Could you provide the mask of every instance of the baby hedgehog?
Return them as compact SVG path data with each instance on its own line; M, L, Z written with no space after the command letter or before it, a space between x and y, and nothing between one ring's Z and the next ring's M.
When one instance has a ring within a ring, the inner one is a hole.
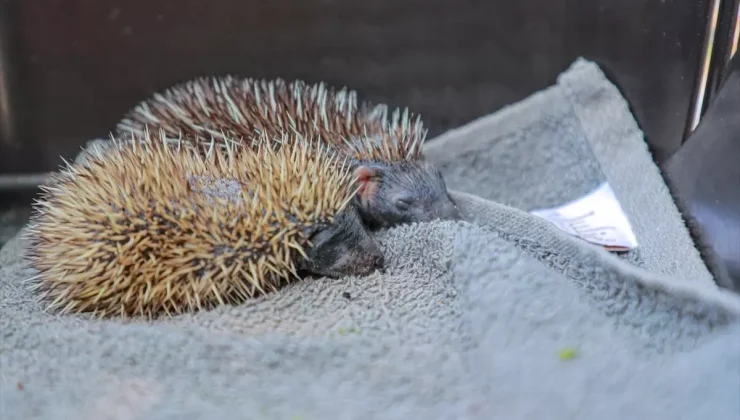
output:
M342 275L364 275L383 265L383 255L363 226L355 209L348 205L355 191L351 172L344 161L319 144L305 139L276 148L263 139L259 146L235 153L233 148L214 147L206 154L184 144L176 145L162 133L158 135L143 134L122 142L115 139L111 149L84 164L67 165L37 199L28 232L29 244L28 260L38 272L33 289L42 291L42 299L49 301L48 308L69 312L95 312L102 317L111 315L155 317L163 312L171 315L240 301L266 291L272 291L304 272L335 277ZM208 189L228 180L232 192L207 193Z
M322 83L310 85L302 81L287 83L281 79L269 81L225 76L197 79L177 85L140 103L123 118L116 127L118 135L144 132L147 126L165 130L171 136L181 135L189 139L235 138L243 141L258 132L265 132L274 137L284 130L317 137L327 144L349 156L352 169L360 185L354 203L369 228L388 227L403 223L431 221L437 219L460 219L458 209L449 195L441 172L423 158L421 147L427 133L418 115L414 120L406 108L402 114L398 108L389 115L387 105L358 104L356 92L345 88L338 91Z

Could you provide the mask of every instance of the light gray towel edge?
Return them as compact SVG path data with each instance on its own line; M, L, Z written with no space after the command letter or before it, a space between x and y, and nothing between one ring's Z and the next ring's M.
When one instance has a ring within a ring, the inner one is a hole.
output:
M643 134L629 110L629 106L614 84L610 82L596 63L580 58L558 77L558 85L562 86L591 143L591 147L618 199L631 219L640 218L645 220L633 223L633 229L640 232L646 244L641 255L655 265L670 253L677 260L690 262L681 264L687 277L714 284L713 278L692 239L682 216L676 205L659 169L650 154ZM599 139L610 138L624 142L622 148ZM645 208L648 201L642 199L648 195L651 199L652 209ZM639 174L640 188L635 188L636 174ZM635 191L645 191L638 197L633 197ZM651 232L646 231L648 226L652 228ZM629 157L624 153L629 151Z

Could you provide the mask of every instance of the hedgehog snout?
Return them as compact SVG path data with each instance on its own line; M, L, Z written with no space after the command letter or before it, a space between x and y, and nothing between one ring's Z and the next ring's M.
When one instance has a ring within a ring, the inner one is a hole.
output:
M385 264L384 257L382 253L379 253L371 257L372 265L374 269L380 271L382 274L385 270Z
M369 249L356 256L356 262L359 270L359 274L363 275L371 273L374 271L384 272L385 266L385 259L381 250L375 246L374 246Z

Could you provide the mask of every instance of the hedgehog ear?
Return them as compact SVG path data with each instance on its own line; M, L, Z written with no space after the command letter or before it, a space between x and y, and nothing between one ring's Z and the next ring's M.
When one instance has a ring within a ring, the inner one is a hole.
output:
M379 170L366 165L358 165L353 172L357 180L359 187L357 194L363 203L371 199L377 192L379 187L380 175Z

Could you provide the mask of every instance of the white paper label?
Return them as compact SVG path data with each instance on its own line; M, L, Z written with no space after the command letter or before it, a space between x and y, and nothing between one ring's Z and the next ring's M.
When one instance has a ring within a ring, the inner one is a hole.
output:
M637 241L630 224L609 183L603 183L594 191L574 201L556 208L532 210L531 213L549 221L565 232L613 251L625 251L637 247Z

